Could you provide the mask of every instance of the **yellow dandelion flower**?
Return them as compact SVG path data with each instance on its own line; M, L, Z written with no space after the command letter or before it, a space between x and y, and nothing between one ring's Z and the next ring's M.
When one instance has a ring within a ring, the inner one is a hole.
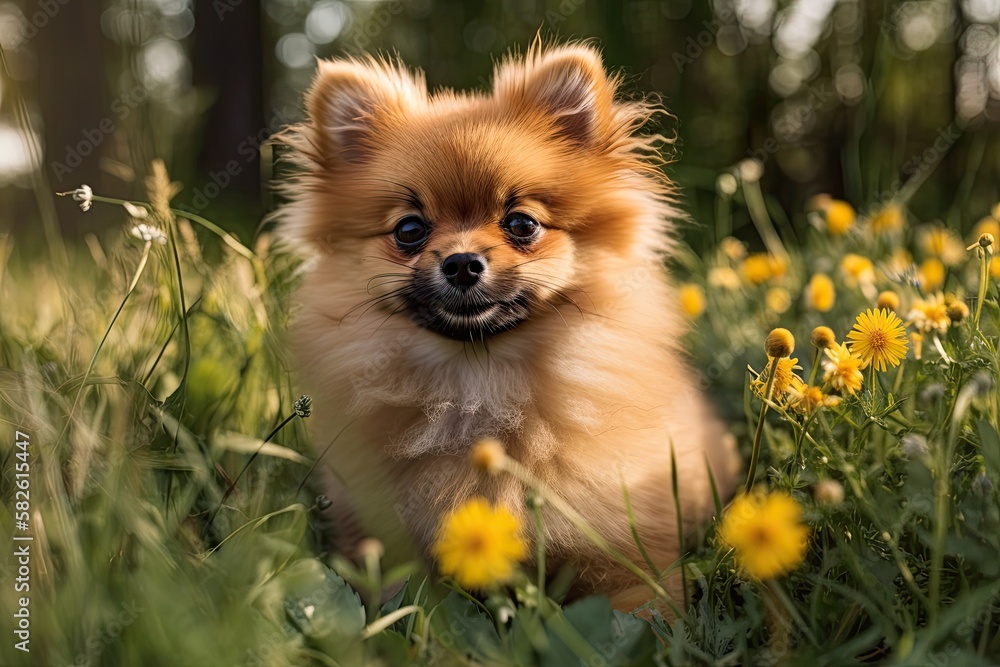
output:
M503 467L506 460L506 454L503 445L498 441L492 438L483 438L476 442L472 447L470 451L470 457L474 466L485 472L495 473L500 471Z
M990 276L995 280L1000 280L1000 257L993 257L990 261L989 268Z
M943 262L939 259L935 257L931 257L922 262L917 271L917 279L923 291L927 292L931 292L941 288L944 284L946 275L946 268Z
M899 309L900 305L900 300L898 294L892 290L888 290L880 293L877 298L876 302L877 308L895 311Z
M843 258L841 262L841 269L847 278L849 283L853 285L860 284L870 284L874 282L875 278L874 267L870 259L864 256L852 253L848 253Z
M776 397L781 397L787 392L794 379L798 379L794 372L796 370L801 370L797 358L789 358L779 358L774 373L774 380L772 388L772 395ZM767 367L760 377L756 388L759 395L763 396L763 392L766 387L770 365L773 358L769 356Z
M959 323L969 316L970 312L969 307L963 301L956 299L952 299L948 305L946 310L948 317L954 325Z
M689 283L681 285L678 291L678 296L682 310L689 318L694 319L698 318L705 310L706 306L706 301L704 291L698 284Z
M827 232L832 235L842 235L848 232L854 225L856 218L856 214L851 205L844 201L832 199L825 204L825 214L827 225Z
M516 564L527 556L527 547L521 536L520 522L505 508L492 506L483 498L473 498L443 517L438 529L432 549L441 573L453 577L458 584L467 590L485 590L507 582L513 577Z
M826 326L816 326L811 333L811 343L816 347L820 349L826 349L835 342L835 335L832 329Z
M863 383L863 375L860 369L862 362L860 357L852 353L850 349L844 344L834 343L823 351L827 358L823 360L822 364L824 371L824 382L830 383L833 388L842 391L846 390L853 395L860 391Z
M765 496L739 495L725 512L719 531L721 541L733 549L738 567L750 577L760 580L772 579L796 568L804 561L808 545L809 529L802 522L802 507L786 492L775 492Z
M774 313L781 314L787 311L791 305L791 297L786 289L779 287L769 288L765 296L765 303L767 310Z
M923 333L939 332L943 333L950 327L951 320L948 314L948 305L943 294L939 292L924 299L917 299L912 305L907 318L915 327L919 331Z
M745 259L742 269L743 275L746 281L754 285L758 285L763 283L772 277L772 268L769 256L765 253L755 253L750 255Z
M901 208L898 205L892 204L883 208L871 217L872 230L877 234L887 234L901 230L905 224L905 217Z
M870 309L858 315L853 328L846 336L851 342L851 352L860 356L862 363L861 368L866 368L870 365L882 373L890 366L895 368L905 356L907 349L907 338L903 323L895 313L884 309Z
M768 262L770 273L772 278L780 278L786 275L788 267L788 263L786 259L768 255Z
M733 237L727 237L720 241L719 247L723 254L733 261L736 262L743 260L747 255L747 250L745 245L740 241Z
M940 224L922 226L917 232L917 243L925 255L938 258L946 265L953 266L965 261L965 247L956 233Z
M738 273L730 267L715 267L708 271L707 280L709 286L716 287L728 290L735 290L740 288L742 283Z
M826 397L821 387L808 385L797 377L793 377L792 381L788 389L788 402L790 406L797 411L806 414L810 413L817 408L824 405Z
M835 301L836 295L834 283L830 277L822 273L818 273L813 275L808 284L806 290L808 308L821 312L828 312L833 308Z

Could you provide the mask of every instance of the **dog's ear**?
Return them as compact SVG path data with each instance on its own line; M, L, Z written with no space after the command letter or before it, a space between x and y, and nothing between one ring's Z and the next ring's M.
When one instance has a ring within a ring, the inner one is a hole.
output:
M378 124L425 103L427 96L426 85L420 72L412 73L401 66L387 61L369 58L362 60L349 59L345 60L321 61L306 101L308 115L315 132L314 142L324 160L338 160L354 163L363 162L373 144Z
M607 78L599 53L592 47L584 44L568 45L545 50L535 44L524 59L511 57L501 64L494 73L494 94L496 98L514 106L544 112L553 118L556 129L569 140L584 145L598 145L610 140L614 129L614 98L617 81Z

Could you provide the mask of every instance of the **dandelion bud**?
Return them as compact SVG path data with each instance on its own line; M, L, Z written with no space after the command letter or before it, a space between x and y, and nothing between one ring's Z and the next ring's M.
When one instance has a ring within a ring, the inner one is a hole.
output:
M301 395L295 402L293 408L296 415L301 418L308 418L311 414L311 398L307 395Z
M832 329L826 326L819 326L814 328L811 335L811 343L816 347L820 349L826 349L835 342L835 335Z
M883 291L878 296L876 306L881 309L886 309L894 311L898 310L900 303L899 295L893 291Z
M983 233L979 238L978 242L979 246L985 249L989 249L994 245L995 240L992 234L988 233Z
M726 196L730 197L734 195L737 189L738 185L736 178L731 173L722 173L717 179L716 185L720 193Z
M384 554L384 546L382 542L374 538L365 538L358 543L357 550L358 556L364 560L370 559L377 560L381 559Z
M764 347L768 356L775 358L782 358L790 356L794 348L794 338L789 330L782 328L776 328L771 331L766 340Z
M946 312L948 317L952 323L956 324L960 322L965 318L969 316L970 311L967 305L963 301L957 300L953 300L947 307Z
M843 485L834 480L825 479L818 482L814 488L814 497L818 503L829 505L838 505L844 501L845 493Z
M764 169L763 165L760 161L753 158L747 158L738 163L737 168L741 179L745 182L752 183L760 180L763 175Z
M490 438L484 438L475 443L471 450L471 459L474 466L485 472L495 473L502 469L506 456L504 449L501 443L494 439Z

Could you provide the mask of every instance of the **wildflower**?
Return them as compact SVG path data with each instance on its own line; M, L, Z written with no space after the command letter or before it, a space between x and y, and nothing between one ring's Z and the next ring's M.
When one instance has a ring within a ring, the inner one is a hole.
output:
M915 300L907 317L921 333L942 332L947 330L951 323L948 313L948 307L943 294L938 293L923 300Z
M917 281L924 292L931 292L940 288L944 285L946 274L946 268L943 262L939 259L935 257L931 257L922 262L917 271Z
M720 243L719 248L729 259L735 262L742 261L747 255L746 246L740 241L733 237L725 237Z
M809 530L802 522L802 507L786 492L775 492L765 496L754 496L743 494L737 497L726 511L719 532L720 539L725 544L734 549L736 562L740 569L752 578L764 580L779 576L796 568L805 560Z
M797 377L793 376L790 384L788 388L788 401L789 405L798 411L805 414L809 414L817 408L826 404L826 397L821 387L808 385Z
M861 369L871 365L879 371L885 371L888 366L896 367L904 357L907 350L907 341L904 326L898 316L890 311L883 309L876 310L870 309L858 315L853 328L847 335L851 342L851 352L861 357L862 361Z
M807 301L809 308L821 312L827 312L831 310L835 302L836 293L833 281L826 274L818 273L813 275L806 289Z
M832 343L824 352L827 358L823 360L822 364L824 371L824 382L828 382L836 389L840 391L846 390L853 395L861 389L863 382L863 376L861 372L862 362L861 358L855 354L844 344Z
M900 300L898 294L890 290L880 292L877 298L876 303L877 308L895 311L899 309L900 305Z
M909 334L910 342L915 360L922 360L922 346L924 339L924 335L916 331Z
M71 195L73 200L79 202L80 209L85 212L90 210L93 200L93 192L91 187L85 184L75 190L67 192L58 193L59 196L64 196Z
M843 485L834 480L826 479L817 482L814 488L814 497L819 504L835 505L839 505L844 499L845 494Z
M741 279L735 270L727 267L716 267L709 270L707 277L707 281L710 286L730 290L737 290L741 285Z
M310 396L303 394L294 402L293 408L296 415L301 418L307 418L311 415L312 401Z
M962 300L954 299L948 304L946 311L948 317L953 324L957 324L970 315L970 309Z
M131 231L131 235L136 238L145 242L163 245L167 243L167 237L160 229L152 225L142 223L132 227Z
M758 285L763 283L772 277L772 268L769 256L765 253L756 253L748 256L743 264L742 270L744 278L751 284Z
M856 218L855 212L851 205L844 201L832 199L824 206L828 233L832 235L842 235L848 232L854 225Z
M787 358L778 358L774 371L774 379L772 387L772 396L782 396L787 392L793 381L798 379L794 372L796 370L801 370L797 358ZM770 373L771 363L774 359L774 357L769 356L767 365L764 371L759 377L753 387L759 395L763 396L767 381Z
M505 508L492 506L484 498L472 498L443 517L436 534L432 550L442 574L452 576L459 585L470 590L485 590L509 581L513 575L515 565L526 556L527 548L521 536L520 522Z
M502 469L506 456L504 449L501 443L494 439L490 438L484 438L475 443L471 449L471 459L474 466L483 471L487 472L494 473Z
M704 312L706 305L704 292L699 285L688 283L683 285L679 288L678 295L682 309L689 318L696 319Z
M926 255L940 259L945 264L951 266L961 263L964 259L963 245L957 234L951 230L939 224L925 226L918 230L917 239L919 247Z
M895 204L890 204L879 211L871 217L872 230L877 234L886 234L898 231L902 229L905 223L905 217L900 207Z
M820 349L825 349L831 346L835 341L835 334L831 328L824 326L819 326L814 328L811 334L811 343L816 347Z
M841 262L841 269L851 284L859 284L863 285L873 283L875 279L874 267L871 261L864 256L852 253L848 253L843 258Z
M766 353L771 357L788 357L794 349L795 340L793 336L789 330L782 328L775 328L769 333L764 346Z
M768 255L768 264L770 272L772 278L780 278L786 275L788 267L787 259Z
M786 312L791 305L791 298L787 290L780 287L775 287L768 290L765 296L765 300L766 308L770 311L779 314Z

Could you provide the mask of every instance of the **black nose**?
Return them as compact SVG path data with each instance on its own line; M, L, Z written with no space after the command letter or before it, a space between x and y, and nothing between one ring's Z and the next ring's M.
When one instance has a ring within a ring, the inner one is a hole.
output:
M458 253L450 256L445 259L441 266L442 273L449 283L457 287L471 287L478 281L480 276L485 270L487 262L484 256L474 253Z

